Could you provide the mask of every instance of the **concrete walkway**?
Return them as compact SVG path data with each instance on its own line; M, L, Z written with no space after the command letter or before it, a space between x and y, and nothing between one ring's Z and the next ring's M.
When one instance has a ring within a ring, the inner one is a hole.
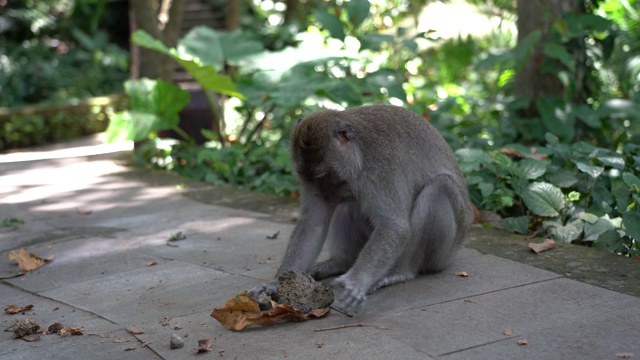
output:
M0 359L189 359L193 358L272 359L616 359L630 353L640 359L640 298L571 280L564 276L464 247L448 271L383 289L370 296L365 311L351 319L335 312L326 318L300 323L287 323L265 328L250 328L239 333L226 330L208 314L239 292L271 277L277 268L294 223L275 221L272 215L204 204L187 198L177 186L185 180L174 176L153 174L161 185L149 186L149 173L142 179L122 159L123 152L104 155L90 155L112 150L84 142L67 144L64 149L0 155L0 219L19 218L25 225L0 228L0 277L18 273L16 265L8 261L5 253L23 248L40 256L55 255L54 261L26 275L0 281L0 306L34 304L34 309L15 315L0 314L3 330L17 319L28 318L44 326L56 321L85 329L83 336L46 335L33 342L13 339L9 331L0 334ZM211 353L195 354L194 349L199 339L214 339ZM173 332L185 338L185 347L171 351L168 343ZM315 329L357 323L384 327L351 327L319 332ZM187 238L167 247L167 238L181 230ZM469 278L453 276L454 271L467 271ZM133 334L128 330L134 327L143 333ZM279 232L276 239L266 238Z

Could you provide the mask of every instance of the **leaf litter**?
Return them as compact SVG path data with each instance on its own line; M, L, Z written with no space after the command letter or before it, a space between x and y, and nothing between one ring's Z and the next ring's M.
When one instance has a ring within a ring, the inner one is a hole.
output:
M45 258L44 259L33 253L27 253L25 249L21 248L18 253L12 252L8 252L7 256L10 261L18 262L18 267L20 270L28 272L39 268L52 261L54 257L51 255Z
M230 330L239 331L251 325L270 326L285 321L302 321L320 318L327 316L330 312L329 308L314 309L306 313L291 306L280 304L270 299L272 310L263 312L261 311L258 303L248 295L246 289L227 301L221 309L214 309L211 315L225 327Z

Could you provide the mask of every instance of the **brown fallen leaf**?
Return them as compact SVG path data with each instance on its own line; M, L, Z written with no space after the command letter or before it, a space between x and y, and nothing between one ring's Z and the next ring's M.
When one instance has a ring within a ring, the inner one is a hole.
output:
M53 261L53 255L43 259L32 253L27 253L25 249L21 248L18 253L12 252L7 254L9 260L18 262L18 269L25 271L30 271L35 270L41 267L47 263Z
M26 335L21 338L23 340L30 342L36 341L40 339L41 335L40 333L31 333L33 334Z
M131 347L127 347L122 350L124 351L132 351L136 349L136 347L134 346L129 346Z
M43 334L47 335L50 334L59 334L62 329L64 328L62 324L58 322L56 322L47 326L43 332Z
M129 330L130 333L133 334L144 334L144 331L138 329L134 326L132 326Z
M115 340L114 338L114 343L126 343L131 341L131 339L129 338L116 338Z
M86 208L77 208L76 211L78 215L83 216L90 215L94 211Z
M319 340L320 341L316 341L315 344L318 348L322 348L325 344L323 341Z
M70 326L65 328L64 328L59 331L59 335L63 337L71 335L82 335L84 334L84 330L82 328L74 326Z
M212 347L213 340L211 339L205 339L203 340L198 340L198 346L195 350L195 352L199 353L208 352L212 351Z
M502 331L503 335L508 336L512 336L512 330L510 329L506 329Z
M528 343L529 342L525 339L520 339L517 341L518 345L527 345Z
M285 321L302 321L320 318L328 315L330 312L330 308L316 309L307 313L290 306L284 305L271 301L273 309L268 312L261 312L258 304L254 299L247 295L246 289L233 298L228 300L221 309L214 309L211 315L213 317L228 329L232 330L239 331L253 324L265 326L271 325Z
M463 271L459 272L454 272L454 275L460 277L467 277L469 276L467 272Z
M155 261L149 261L151 262L147 262L146 265L146 266L150 266L148 267L157 265L159 264Z
M634 355L634 353L628 352L623 352L619 353L616 353L616 357L621 358L632 358Z
M11 315L23 312L29 310L33 308L33 305L31 304L23 306L19 306L14 304L10 304L4 309L5 313Z
M531 250L537 254L551 249L555 247L556 243L553 239L549 238L547 238L541 243L529 243L529 245L528 245Z

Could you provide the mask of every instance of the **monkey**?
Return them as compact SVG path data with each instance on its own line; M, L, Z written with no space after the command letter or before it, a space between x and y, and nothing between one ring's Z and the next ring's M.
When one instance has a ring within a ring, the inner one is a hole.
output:
M294 268L308 273L317 280L337 276L330 285L342 289L332 307L348 314L355 314L364 305L367 295L382 287L413 279L421 274L441 272L449 265L464 239L473 218L467 184L450 147L433 125L412 111L397 106L377 104L350 108L342 111L322 110L299 120L292 130L290 147L291 155L300 183L301 207L299 219L294 229L277 275ZM257 299L262 291L277 300L276 280L253 287L248 294ZM326 239L330 256L328 260L315 263Z

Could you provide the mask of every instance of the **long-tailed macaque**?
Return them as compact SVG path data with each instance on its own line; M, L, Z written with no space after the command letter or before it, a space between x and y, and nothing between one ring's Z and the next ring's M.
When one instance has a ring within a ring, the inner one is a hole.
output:
M301 215L292 235L278 273L294 268L304 271L317 279L340 275L331 283L342 288L333 307L348 313L355 313L370 293L381 287L415 278L419 274L437 272L446 268L458 250L472 221L471 205L465 180L449 146L433 126L418 115L400 107L385 105L370 105L340 111L324 110L299 120L294 129L291 140L291 153L301 184ZM262 291L277 299L275 282L255 286L248 294L256 298ZM314 264L327 238L330 245L330 259Z

